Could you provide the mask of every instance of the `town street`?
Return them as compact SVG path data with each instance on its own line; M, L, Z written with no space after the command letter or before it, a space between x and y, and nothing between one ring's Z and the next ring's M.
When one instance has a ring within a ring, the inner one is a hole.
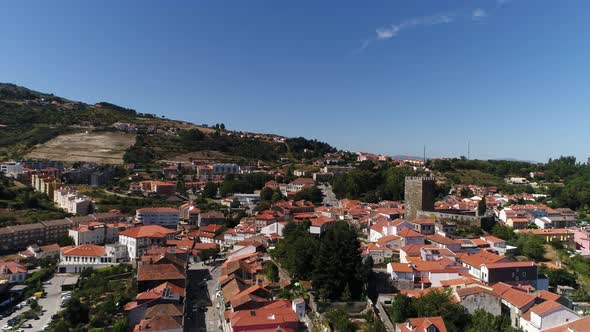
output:
M186 316L187 314L186 326L188 331L221 331L221 319L217 308L218 300L216 296L218 281L220 274L220 270L219 265L213 266L204 265L203 263L194 263L189 267L188 276L187 309Z

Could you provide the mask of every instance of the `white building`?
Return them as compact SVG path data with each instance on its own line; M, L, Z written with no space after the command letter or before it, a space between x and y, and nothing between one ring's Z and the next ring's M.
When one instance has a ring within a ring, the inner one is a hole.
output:
M109 244L105 246L102 246L90 244L83 244L85 245L74 246L63 250L60 255L60 262L58 266L59 273L79 273L87 269L94 269L111 266L127 260L127 253L125 245L115 244Z
M179 223L180 217L179 210L174 208L159 207L157 208L144 208L136 210L136 215L135 217L136 221L140 222L144 225L157 225L165 227L170 228L176 229Z
M79 193L78 191L74 190L60 188L54 191L53 199L57 206L62 209L69 213L80 215L85 215L89 213L92 205L92 200L88 197Z
M141 257L147 249L154 247L159 247L164 245L166 241L174 238L175 231L158 225L151 225L147 226L141 226L126 230L119 233L119 243L125 245L127 249L128 256L134 260Z
M0 278L8 281L8 283L21 283L25 281L27 277L27 270L25 266L17 262L13 261L9 261L5 262L0 262Z
M23 168L21 164L18 162L12 161L8 161L10 162L6 162L0 163L0 172L4 173L6 177L11 177L16 178L17 176L23 172Z
M108 224L100 222L87 222L85 223L81 223L79 226L69 230L68 235L73 238L75 245L90 244L101 244L114 243L118 241L118 236L119 232L135 227L134 225L129 223L116 223Z
M556 302L551 300L549 300L533 306L520 317L520 327L527 332L537 332L578 320L582 317L567 308Z

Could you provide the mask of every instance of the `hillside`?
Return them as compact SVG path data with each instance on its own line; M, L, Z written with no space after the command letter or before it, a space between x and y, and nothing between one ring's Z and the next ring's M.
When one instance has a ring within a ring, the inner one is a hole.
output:
M68 162L79 161L89 161L108 164L118 164L125 162L150 164L163 160L177 160L182 157L213 159L220 156L225 160L240 160L244 159L265 160L276 160L282 157L296 158L315 157L337 150L328 144L303 138L285 138L277 135L248 133L226 130L224 124L211 127L200 126L185 122L159 118L153 114L146 114L106 102L100 102L92 105L68 99L7 83L0 83L0 160L24 158L34 158L60 160ZM115 127L116 122L124 125Z

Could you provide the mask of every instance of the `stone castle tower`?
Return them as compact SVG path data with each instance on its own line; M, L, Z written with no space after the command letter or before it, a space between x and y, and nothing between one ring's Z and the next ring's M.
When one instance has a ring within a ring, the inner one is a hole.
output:
M435 177L409 176L405 178L405 219L411 221L415 219L418 211L420 210L427 211L434 211L435 193Z

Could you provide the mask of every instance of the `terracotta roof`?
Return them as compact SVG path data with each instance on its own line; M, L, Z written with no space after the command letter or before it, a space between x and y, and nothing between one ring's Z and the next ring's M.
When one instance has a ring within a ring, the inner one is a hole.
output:
M542 290L535 294L535 295L540 298L546 300L558 301L561 297L560 295L544 290Z
M164 238L171 234L175 234L176 231L157 225L148 225L146 226L141 226L120 232L119 235L122 235L135 238Z
M495 263L483 264L489 269L512 268L529 267L531 267L537 265L533 262L528 261L530 262L503 262Z
M164 289L168 288L171 294L178 294L183 298L185 294L185 290L183 288L169 282L165 282L165 283L144 292L140 293L136 296L136 300L148 300L160 298L163 295Z
M105 250L104 246L95 245L91 244L86 244L80 245L67 250L63 251L63 256L81 256L98 257L105 256Z
M174 280L185 279L185 276L172 264L143 264L138 267L138 281L167 280Z
M2 273L2 271L5 267L8 270L10 274L21 273L26 273L27 271L26 267L23 265L17 262L13 261L8 261L6 262L0 262L0 273Z
M503 299L504 299L510 303L514 306L520 309L533 302L534 302L536 297L530 294L525 293L512 288L510 288L501 295Z
M427 217L416 217L412 222L412 223L419 224L434 224L435 222L435 220L431 218Z
M554 301L550 300L543 302L534 306L529 310L534 313L535 313L540 316L542 316L545 314L561 307L563 307L562 305Z
M590 316L586 316L573 322L568 323L560 326L551 328L543 331L546 332L589 332L590 330Z
M379 238L376 242L376 243L382 245L392 241L398 240L400 237L396 235L389 235Z
M406 237L404 238L411 237L425 237L424 235L408 228L405 228L399 232L398 235L401 237Z
M429 327L434 326L438 332L447 332L447 330L442 317L439 316L435 317L410 318L407 323L400 323L396 324L397 328L402 332L427 332Z
M177 304L169 303L162 304L158 304L151 307L146 310L145 319L155 317L159 315L165 315L173 317L183 317L183 311L181 306Z
M479 268L483 264L487 264L496 263L504 260L504 261L508 260L507 258L484 251L480 251L480 252L472 254L462 255L460 258L463 263Z
M491 289L487 288L488 287L477 286L473 286L471 287L467 287L459 289L456 290L457 295L461 298L465 297L470 295L483 293L496 297L501 297Z
M182 329L182 317L174 317L167 315L159 313L152 317L142 320L139 325L139 331L154 331L169 330Z
M426 236L427 240L444 245L451 245L455 244L460 245L461 243L460 241L454 240L439 234L436 234L432 235Z
M406 263L402 263L392 262L394 263L390 263L394 272L407 273L411 273L414 271L411 265L411 264Z
M275 308L266 306L259 309L253 310L241 310L230 314L230 318L231 326L236 330L255 330L270 329L280 327L285 327L296 326L298 322L297 316L290 306L286 306Z

